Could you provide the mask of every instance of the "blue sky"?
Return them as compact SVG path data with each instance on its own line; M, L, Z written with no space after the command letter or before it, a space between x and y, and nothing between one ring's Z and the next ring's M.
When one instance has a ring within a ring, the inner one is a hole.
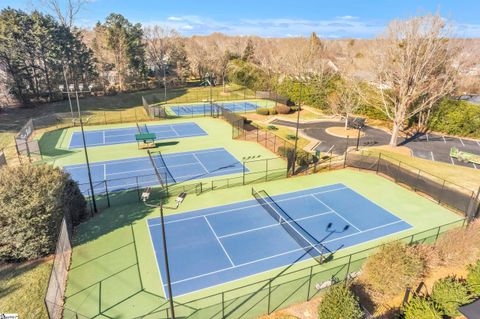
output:
M440 12L442 16L454 24L457 37L480 37L480 0L315 0L245 0L241 1L217 0L127 0L89 0L77 21L78 26L91 27L98 21L103 21L110 12L120 13L133 22L139 22L143 24L161 24L175 28L184 35L203 34L218 32L235 35L252 35L280 37L307 35L313 31L326 38L370 38L380 33L393 18L405 18L429 12ZM35 6L41 9L40 0L0 0L0 8L8 6L28 10ZM32 7L32 1L37 4Z

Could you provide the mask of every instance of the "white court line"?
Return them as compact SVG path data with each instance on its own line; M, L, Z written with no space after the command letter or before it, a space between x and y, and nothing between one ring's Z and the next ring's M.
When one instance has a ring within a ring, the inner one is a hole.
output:
M458 138L462 144L464 147L465 145L462 139L460 138Z
M430 153L431 153L431 157L434 162L435 160L434 155L432 150Z
M135 162L140 161L148 161L148 157L140 157L138 158L133 158L122 160L108 161L105 163L110 164L118 164ZM192 153L172 153L170 154L164 154L164 157L173 157L184 156L194 154ZM203 154L221 152L221 151L226 152L228 152L224 149L213 149L213 150L201 152ZM70 165L69 168L72 169L78 168L82 168L86 166L86 164L77 164L73 165ZM103 165L103 162L99 163L94 163L89 166L92 167ZM197 154L200 151L196 151ZM103 144L99 144L97 145L101 145Z
M107 178L106 179L107 173L106 174L107 169L105 163L103 166L104 166L103 174L104 172L103 176L104 174L104 182Z
M258 262L270 259L295 252L303 250L309 247L303 247L277 254L255 260L236 265L236 266L226 268L195 276L172 282L174 284L192 280L221 272L228 270L237 268L251 264L258 263ZM403 220L399 220L394 222L375 227L348 235L336 238L331 240L325 241L321 244L323 245L327 243L333 242L349 237L363 233L382 228L393 225L397 223L404 222ZM356 245L365 243L369 241L359 242ZM385 236L393 235L395 233L391 233ZM382 237L373 239L377 240ZM279 268L285 266L285 265L278 267ZM273 270L272 268L267 271Z
M150 228L148 224L148 220L145 220L147 228L148 230L149 228L149 236L152 249L153 250L156 262L157 265L156 265L160 281L160 282L162 285L162 289L164 293L164 296L167 296L165 289L165 285L163 282L161 272L160 270L158 256L157 256L153 241L152 234L150 230ZM170 298L172 297L171 295ZM138 263L138 260L137 261Z
M260 230L268 228L275 227L279 225L279 222L260 227L234 233L226 234L228 235L219 236L219 238L226 238L243 234ZM320 213L312 215L305 217L294 219L295 222L301 221L313 218L320 216L335 213L332 211L328 211L326 212ZM289 221L285 221L289 224L293 224Z
M105 144L105 132L104 130L102 136L103 134L103 144Z
M446 145L446 141L445 136L442 136L444 142Z
M193 156L198 162L208 175L209 172L210 174L210 172L203 164L196 155L197 154L193 153Z
M173 125L170 125L171 130L178 136L179 136L178 132L174 129Z
M454 166L455 165L454 161L452 157L450 157L451 162Z
M353 223L349 221L340 214L335 210L329 206L321 200L312 194L312 197L316 199L318 201L323 205L332 211L339 217L349 224L351 225L357 230L361 232L361 230L353 224Z
M477 145L480 146L480 142L478 141L476 141Z
M206 216L204 216L204 218L209 227L214 235L217 241L220 245L224 252L226 256L229 260L232 266L235 267L235 265L220 240L213 228L209 222Z
M186 221L198 218L202 218L204 216L210 216L219 215L239 210L247 209L257 207L260 205L256 203L254 204L241 207L236 207L229 209L214 212L207 214L190 217L165 222L166 225L172 223L180 222L182 221ZM307 197L313 194L320 194L337 191L345 189L348 189L348 187L342 187L340 188L323 191L295 196L282 199L276 200L276 202L283 202L296 199ZM161 222L149 225L152 226L161 226ZM234 204L246 202L244 201L241 201Z
M477 169L477 167L475 163L472 163L475 169Z
M429 136L427 132L426 135L427 142L429 142Z

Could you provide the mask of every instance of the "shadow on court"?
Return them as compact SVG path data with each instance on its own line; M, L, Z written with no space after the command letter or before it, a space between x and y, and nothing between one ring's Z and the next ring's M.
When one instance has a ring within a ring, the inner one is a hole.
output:
M173 146L178 144L180 142L176 141L170 141L166 142L159 142L155 143L155 147L156 147Z
M51 157L57 157L66 156L72 154L73 152L68 150L60 149L56 148L56 146L60 140L62 136L64 129L59 129L54 131L44 133L39 140L39 144L42 156Z
M343 281L345 269L345 265L322 272L312 276L311 273L304 276L299 275L298 271L289 272L294 265L308 255L312 255L311 248L306 251L288 266L283 269L248 297L243 299L241 303L233 307L229 307L227 312L225 313L225 317L233 316L242 318L255 308L261 306L261 304L267 302L268 306L268 314L280 309L287 301L306 295L308 300L316 296L320 290L315 288L311 291L312 282L317 283L331 282L332 284ZM335 229L332 224L327 224L326 229L327 235L317 242L320 244L336 233L343 233L349 229L344 227L340 230ZM324 262L333 260L335 253L343 247L339 247L335 251L329 252L327 257L322 258ZM275 279L282 279L280 284L272 285ZM292 278L289 282L284 279L292 274ZM321 267L321 263L317 259L318 264L311 267ZM290 289L285 289L286 286L290 286Z

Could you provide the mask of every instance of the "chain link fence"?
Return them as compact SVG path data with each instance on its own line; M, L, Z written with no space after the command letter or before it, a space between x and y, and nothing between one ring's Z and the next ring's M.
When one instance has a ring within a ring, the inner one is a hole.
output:
M407 186L415 192L420 192L438 203L449 207L460 212L470 219L478 217L480 210L480 190L477 192L446 180L380 153L374 156L370 153L366 152L360 153L346 153L345 165L351 167L372 171L389 177L397 183Z
M50 319L58 319L63 318L63 304L64 302L68 271L70 266L72 247L71 243L72 233L72 226L67 215L62 220L56 246L54 261L52 268L44 301L47 309L48 314Z

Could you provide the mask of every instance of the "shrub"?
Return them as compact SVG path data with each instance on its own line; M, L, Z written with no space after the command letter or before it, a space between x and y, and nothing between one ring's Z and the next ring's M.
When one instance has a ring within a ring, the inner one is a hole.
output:
M292 106L291 105L290 110L294 112L298 111L299 107L297 106Z
M324 296L318 308L318 319L358 319L363 318L363 313L359 305L358 298L351 292L349 288L341 284L330 288Z
M362 278L368 288L371 292L373 297L382 300L395 296L409 286L413 286L423 276L425 269L424 261L418 256L407 246L400 242L392 242L381 247L379 251L368 258L363 268Z
M449 134L476 137L480 137L480 107L471 103L464 101L460 101L444 99L437 107L433 113L429 125L431 129Z
M443 319L440 311L432 301L432 300L418 296L414 296L407 304L404 309L404 318L407 319Z
M277 110L276 112L275 108L269 108L268 111L269 111L269 115L276 115L277 114Z
M72 220L75 224L82 220L86 217L86 202L76 183L70 179L69 175L60 170L49 165L24 165L17 167L4 167L0 172L0 260L11 261L18 261L38 258L50 254L54 249L59 226L64 214L70 214Z
M303 150L298 150L297 152L296 161L297 165L302 166L306 166L311 163L313 162L313 156L309 153Z
M460 266L465 266L476 262L480 254L480 219L479 221L475 221L469 224L468 228L458 228L450 230L441 236L435 245L435 247L442 264L447 265Z
M289 158L293 157L294 151L295 150L291 147L287 146L280 146L277 151L279 155L283 156L281 157Z
M469 289L472 295L476 297L480 297L480 260L479 260L474 264L469 266L468 268L468 272L466 280Z
M283 104L278 104L275 106L275 110L276 110L278 114L289 114L291 112L291 108Z
M256 111L257 114L264 115L269 115L269 109L267 108L257 108Z
M277 127L273 125L269 125L268 127L267 125L267 129L273 131L275 131L279 129Z
M288 140L296 140L297 138L295 134L287 134L286 137Z
M453 277L447 277L437 281L433 286L432 290L431 297L443 314L447 316L454 317L460 315L457 309L460 306L471 302L472 300L467 287L464 283L457 280Z

